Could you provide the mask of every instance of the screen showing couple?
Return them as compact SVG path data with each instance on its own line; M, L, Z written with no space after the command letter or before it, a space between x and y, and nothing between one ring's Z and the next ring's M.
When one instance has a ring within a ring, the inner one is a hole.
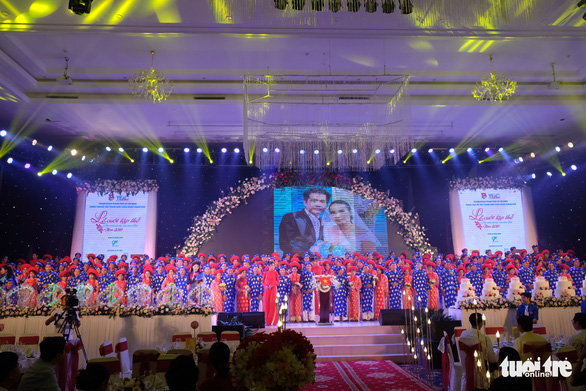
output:
M312 187L288 187L274 189L274 244L275 252L293 254L297 253L301 255L306 252L317 253L324 257L331 253L337 256L342 256L347 252L351 253L358 252L362 253L378 251L385 254L388 250L387 220L383 210L374 203L344 189L333 187L328 188Z

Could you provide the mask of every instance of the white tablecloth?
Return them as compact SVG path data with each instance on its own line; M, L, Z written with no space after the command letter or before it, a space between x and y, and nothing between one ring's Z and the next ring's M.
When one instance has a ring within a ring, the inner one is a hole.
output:
M107 340L111 340L114 346L123 337L127 337L130 356L137 349L152 349L160 345L171 343L172 334L179 332L193 332L190 326L191 322L195 320L199 322L199 327L195 332L211 332L212 316L193 315L187 316L175 315L173 316L159 316L144 318L131 316L122 318L118 317L110 318L106 316L82 316L80 331L89 359L99 357L98 347ZM55 334L56 330L53 325L45 326L46 317L35 316L27 318L8 318L0 319L0 323L4 324L3 334L14 334L17 338L21 335L26 334L39 335L41 340L47 335Z
M538 324L546 327L546 331L549 336L555 336L562 335L565 337L569 337L577 332L573 327L571 320L576 312L580 312L580 307L567 307L563 308L548 307L539 309L538 320ZM512 327L517 327L516 316L516 309L490 309L479 311L486 316L486 326L493 327L504 327L506 338L509 339L512 334ZM467 329L470 328L469 316L476 311L472 310L448 309L448 314L455 319L462 321L462 326Z

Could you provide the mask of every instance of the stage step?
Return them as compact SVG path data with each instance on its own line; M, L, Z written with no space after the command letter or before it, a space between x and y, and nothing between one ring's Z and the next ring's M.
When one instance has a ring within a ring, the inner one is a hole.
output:
M315 354L319 356L323 355L328 356L332 355L343 356L359 353L365 355L384 355L403 354L407 353L407 348L402 344L350 344L328 345L314 345ZM312 343L313 343L313 339L311 339Z
M340 335L307 335L315 345L321 345L355 344L401 344L405 341L403 335L399 334L342 334Z
M394 362L398 364L408 363L408 357L401 354L375 355L361 355L346 355L342 356L332 355L317 356L316 361L319 362L347 361L372 361L389 360Z

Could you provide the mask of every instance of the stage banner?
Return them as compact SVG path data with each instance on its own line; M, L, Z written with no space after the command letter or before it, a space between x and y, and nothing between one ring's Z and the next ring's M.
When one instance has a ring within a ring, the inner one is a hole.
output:
M523 197L523 189L483 189L481 190L452 190L451 195L452 220L453 226L457 228L454 233L455 250L458 251L465 247L473 250L477 249L482 251L490 249L494 252L498 250L508 250L512 245L520 249L530 246L529 240L536 240L535 230L532 215L532 205L524 205L527 197ZM459 216L454 220L454 208L458 208Z
M147 215L149 204L149 193L139 193L135 195L119 194L109 194L87 193L85 200L85 206L83 224L83 235L82 254L94 253L98 254L102 253L107 257L114 254L119 255L124 254L145 253L145 246L147 239Z

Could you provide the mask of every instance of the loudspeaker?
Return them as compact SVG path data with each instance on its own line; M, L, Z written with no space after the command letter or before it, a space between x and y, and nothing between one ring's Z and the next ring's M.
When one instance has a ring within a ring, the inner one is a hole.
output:
M225 323L229 323L228 324L233 321L231 320L235 317L237 322L242 323L242 313L240 312L232 312L228 313L226 312L222 312L217 314L217 321L218 325L221 325L221 322Z
M406 321L405 317L407 316L411 320L413 315L411 310L397 309L384 309L380 311L379 320L380 325L405 325Z
M252 328L265 328L265 313L263 312L243 312L242 315L242 322L243 324Z

